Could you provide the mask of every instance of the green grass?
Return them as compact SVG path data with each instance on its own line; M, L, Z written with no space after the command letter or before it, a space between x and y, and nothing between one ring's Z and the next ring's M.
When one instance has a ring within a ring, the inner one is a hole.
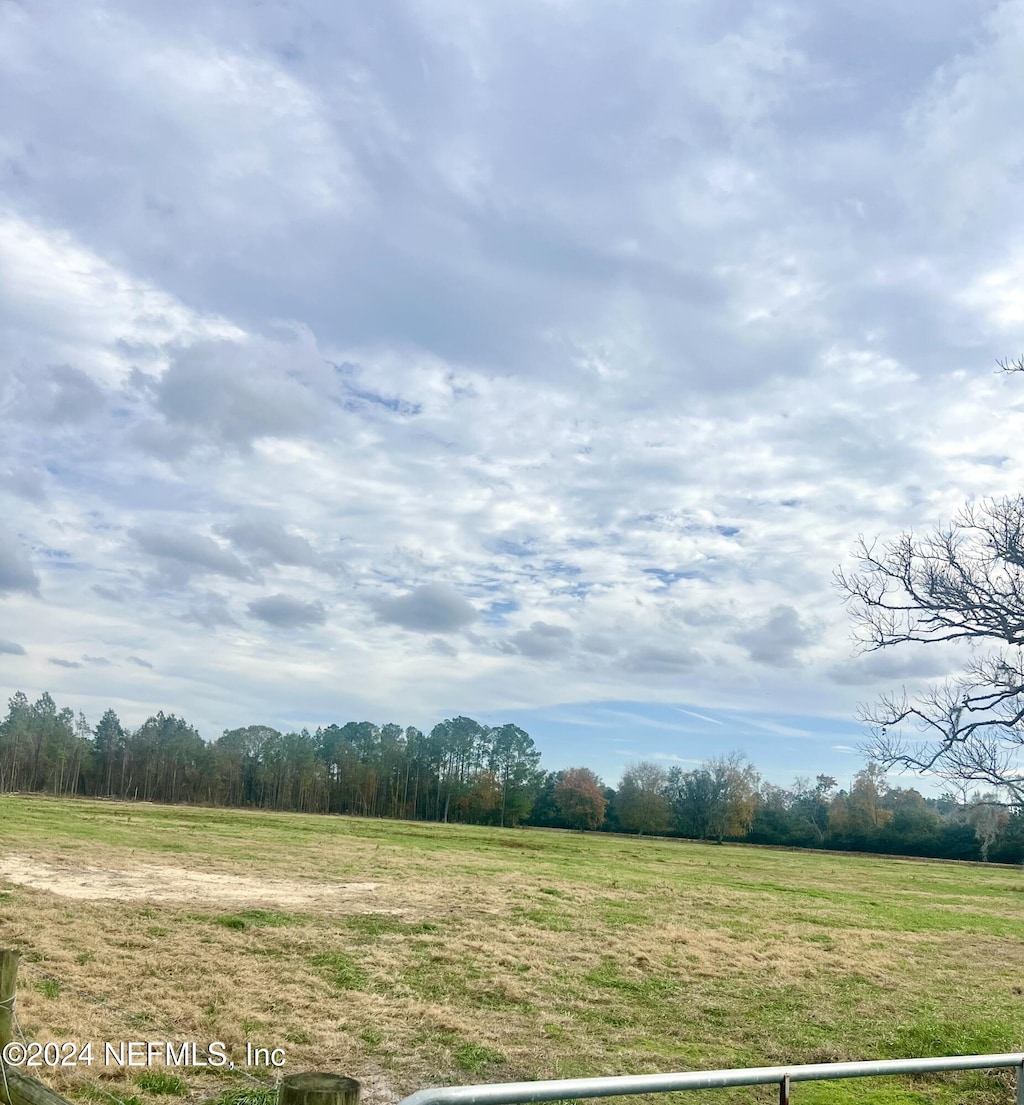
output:
M182 1096L188 1093L188 1087L184 1080L168 1071L161 1069L149 1069L139 1072L135 1077L135 1084L141 1089L156 1096L169 1095Z
M438 924L428 921L409 923L390 915L374 913L365 913L344 918L344 923L347 928L365 937L376 937L384 935L414 936L438 932L440 928Z
M82 901L0 882L13 942L23 949L24 1014L33 1032L60 1039L88 1012L105 1038L223 1039L234 1056L246 1041L287 1050L287 1071L331 1067L356 1077L383 1077L396 1094L445 1083L1012 1051L1024 1048L1024 873L1012 869L544 831L507 830L230 810L196 809L0 796L5 853L126 872L161 864L254 880L253 901L217 900L216 892L177 902ZM794 1105L962 1105L995 1105L1012 1099L1012 1076L980 1072L924 1078L802 1083L793 1088ZM221 1084L230 1074L188 1071L189 1096L219 1094L218 1105L269 1105L257 1087ZM778 1092L769 1087L673 1096L672 1102L766 1105ZM158 1086L111 1079L119 1097L135 1091L153 1105ZM289 901L303 887L324 890L320 897Z
M234 930L301 925L307 922L310 918L284 912L253 908L224 914L192 913L188 915L190 920L216 924ZM146 911L147 916L153 911Z
M340 951L331 951L312 956L308 962L319 971L334 988L341 990L360 990L366 988L367 976L350 955Z
M510 916L513 920L525 922L553 932L564 932L573 931L574 923L570 915L547 908L532 908L517 905L510 907Z
M457 1066L461 1069L477 1075L484 1073L491 1066L506 1062L503 1054L483 1045L467 1042L457 1046L452 1054Z
M210 1101L207 1105L277 1105L277 1088L243 1087L222 1092Z
M234 930L243 930L249 927L243 918L236 915L225 915L213 918L213 922L227 928Z
M103 1105L146 1105L145 1101L139 1095L121 1091L115 1087L107 1088L91 1083L83 1083L74 1095L79 1099L94 1102Z

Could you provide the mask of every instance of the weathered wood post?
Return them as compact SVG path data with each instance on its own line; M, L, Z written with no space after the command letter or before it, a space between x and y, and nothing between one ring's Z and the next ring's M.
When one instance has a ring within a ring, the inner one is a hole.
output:
M13 1040L14 1007L17 985L17 975L20 958L20 951L6 949L0 949L0 1049Z
M0 949L0 1050L13 1040L14 1009L17 987L17 974L20 957L19 951L8 949ZM0 1070L0 1105L11 1105L8 1082L5 1070ZM4 1061L0 1057L0 1065Z
M361 1087L359 1082L351 1078L318 1072L310 1072L287 1075L280 1082L278 1105L359 1105Z

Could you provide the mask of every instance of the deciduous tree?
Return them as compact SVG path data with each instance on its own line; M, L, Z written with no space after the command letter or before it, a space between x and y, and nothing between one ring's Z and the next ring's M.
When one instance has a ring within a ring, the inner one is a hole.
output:
M641 761L628 767L624 773L617 792L616 801L620 825L625 831L654 833L666 831L670 822L670 808L665 794L667 783L667 771L657 764L649 761Z
M759 774L741 753L734 752L727 756L708 760L699 769L685 773L673 768L669 773L667 790L676 829L682 833L702 839L717 839L720 843L725 836L742 837L750 830L757 804Z
M865 751L879 763L932 773L960 784L994 787L1002 804L1024 809L1024 668L1020 651L1024 641L1024 499L1021 495L967 505L952 523L921 539L908 532L880 547L861 538L855 554L859 567L848 575L841 567L835 577L851 610L861 648L872 651L914 642L1000 642L995 652L968 659L962 675L911 699L906 693L885 695L874 708L863 709L860 717L872 727L873 738ZM998 363L1004 373L1024 373L1024 357ZM907 739L901 727L905 722L914 725L922 739Z
M863 751L884 767L898 766L935 775L957 782L997 788L1005 805L1024 806L1024 665L1019 651L1024 643L1024 496L966 506L953 523L920 540L908 532L883 547L860 540L857 570L848 574L841 568L835 575L854 620L860 649L873 651L910 643L999 641L1010 647L967 659L963 674L912 698L905 693L884 695L874 707L860 709L860 718L871 727L872 738ZM911 723L922 737L908 739L901 726Z
M601 781L590 769L583 767L567 769L555 789L555 799L557 807L571 827L582 830L599 828L603 821L607 804Z

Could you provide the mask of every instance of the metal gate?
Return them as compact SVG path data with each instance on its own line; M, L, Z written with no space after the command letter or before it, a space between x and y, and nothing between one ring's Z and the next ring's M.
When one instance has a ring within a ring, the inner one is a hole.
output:
M806 1081L1016 1067L1016 1105L1024 1105L1024 1053L1003 1054L834 1063L657 1074L583 1078L425 1089L406 1097L399 1105L515 1105L523 1103L771 1084L779 1084L781 1105L789 1105L791 1083Z

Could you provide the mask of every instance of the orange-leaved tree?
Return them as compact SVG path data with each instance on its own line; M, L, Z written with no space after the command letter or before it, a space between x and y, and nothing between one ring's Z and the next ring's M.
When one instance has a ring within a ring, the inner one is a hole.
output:
M607 804L601 781L590 769L583 767L567 769L555 789L555 802L559 811L571 826L580 830L597 829L603 823Z

